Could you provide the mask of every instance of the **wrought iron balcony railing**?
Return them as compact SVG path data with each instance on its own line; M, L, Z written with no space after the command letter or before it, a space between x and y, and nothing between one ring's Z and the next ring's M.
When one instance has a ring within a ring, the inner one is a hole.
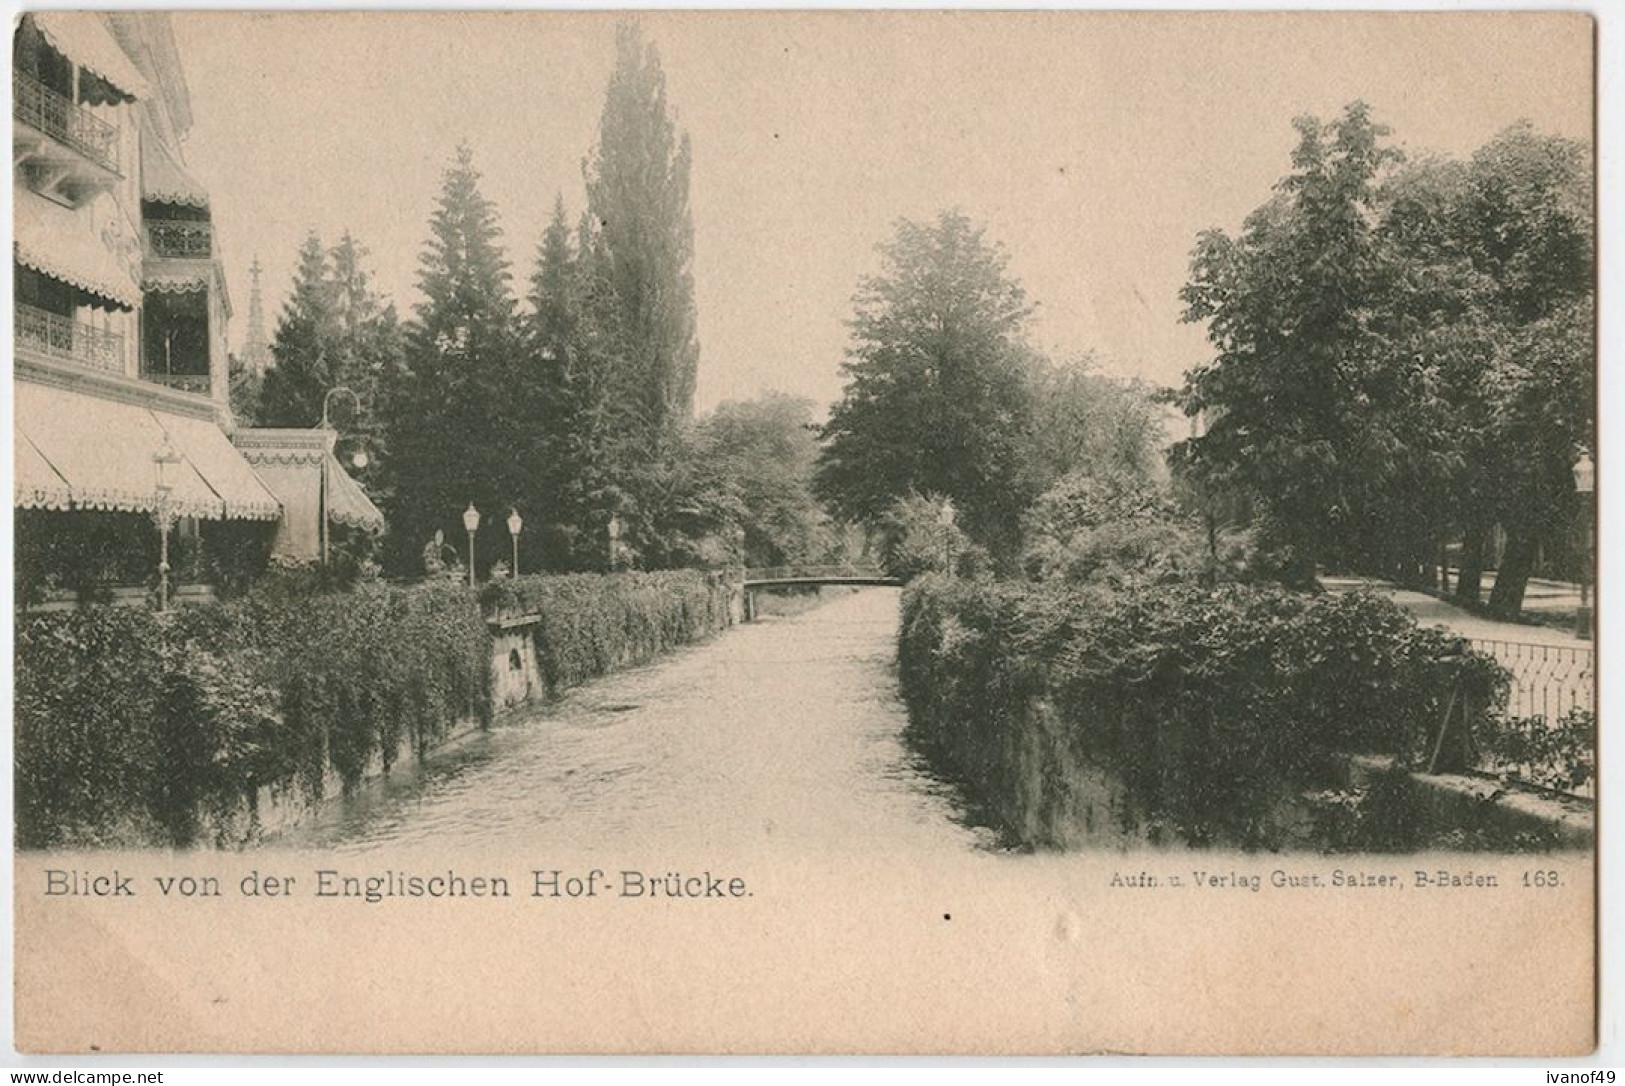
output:
M208 259L212 253L212 224L206 221L147 219L145 225L149 249L153 256L188 259Z
M118 155L118 128L45 85L36 78L21 72L14 72L14 117L77 151L114 174L120 174Z
M15 336L18 349L32 349L53 357L114 373L124 374L124 337L118 333L108 332L63 316L18 303L15 307Z
M140 377L146 381L184 392L205 395L210 392L211 382L210 376L206 374L171 374L143 371Z

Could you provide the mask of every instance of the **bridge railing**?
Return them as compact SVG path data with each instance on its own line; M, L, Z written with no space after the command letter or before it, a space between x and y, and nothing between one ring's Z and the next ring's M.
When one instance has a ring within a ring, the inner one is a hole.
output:
M868 578L882 579L887 577L886 572L876 565L799 565L791 566L746 568L745 581L769 581Z

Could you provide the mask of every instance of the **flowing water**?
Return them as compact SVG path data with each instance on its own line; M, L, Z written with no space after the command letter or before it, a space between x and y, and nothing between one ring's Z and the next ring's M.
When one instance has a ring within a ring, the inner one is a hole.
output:
M936 777L902 739L906 718L893 673L898 601L896 589L868 589L837 598L804 614L745 625L650 665L596 681L555 702L506 717L492 728L326 806L313 820L277 841L281 845L354 853L395 846L521 848L529 852L629 847L730 853L764 848L809 853L847 850L924 856L992 848L992 834L969 825L956 790Z

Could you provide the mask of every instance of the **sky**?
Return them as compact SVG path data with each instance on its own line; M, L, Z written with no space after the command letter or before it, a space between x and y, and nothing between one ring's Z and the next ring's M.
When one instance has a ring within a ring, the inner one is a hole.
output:
M896 12L656 13L635 16L659 49L673 109L693 140L694 275L701 347L697 408L773 390L807 397L821 408L839 397L852 295L899 217L923 219L958 207L1007 249L1010 271L1038 305L1032 339L1059 359L1094 351L1105 372L1169 384L1207 357L1202 328L1182 323L1178 297L1197 232L1215 226L1234 231L1288 169L1296 115L1330 116L1363 98L1408 154L1466 154L1518 119L1569 137L1591 138L1591 22L1565 14L1186 14ZM267 331L273 333L303 236L313 228L329 243L348 229L368 248L376 285L409 314L430 211L457 143L467 140L500 216L517 285L527 279L557 192L574 220L583 205L582 161L593 145L613 55L615 14L176 14L174 21L196 117L184 151L193 173L209 188L236 314L229 333L235 349L246 335L250 262L263 263Z

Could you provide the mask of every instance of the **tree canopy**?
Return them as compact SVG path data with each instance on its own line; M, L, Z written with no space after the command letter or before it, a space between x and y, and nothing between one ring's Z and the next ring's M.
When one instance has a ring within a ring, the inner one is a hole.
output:
M1013 527L1035 491L1024 454L1032 419L1030 390L1026 380L1026 323L1032 309L1022 288L1006 273L1007 255L963 214L949 211L930 223L899 220L893 238L881 247L883 271L862 281L851 322L852 342L843 370L848 383L823 432L826 440L817 475L818 491L841 515L854 520L877 520L895 501L913 493L947 496L960 509L965 532L997 553L1014 548Z
M1567 533L1575 502L1567 467L1591 441L1591 198L1589 165L1580 145L1518 125L1500 134L1465 162L1437 157L1406 163L1363 103L1353 103L1332 123L1300 117L1292 168L1234 238L1216 229L1199 236L1183 296L1187 320L1205 323L1215 357L1189 372L1178 400L1205 430L1174 449L1180 474L1207 495L1241 494L1269 543L1281 547L1301 577L1323 563L1410 579L1443 564L1447 542L1462 538L1460 590L1474 603L1491 527L1503 527L1507 545L1491 608L1516 615L1536 548Z

